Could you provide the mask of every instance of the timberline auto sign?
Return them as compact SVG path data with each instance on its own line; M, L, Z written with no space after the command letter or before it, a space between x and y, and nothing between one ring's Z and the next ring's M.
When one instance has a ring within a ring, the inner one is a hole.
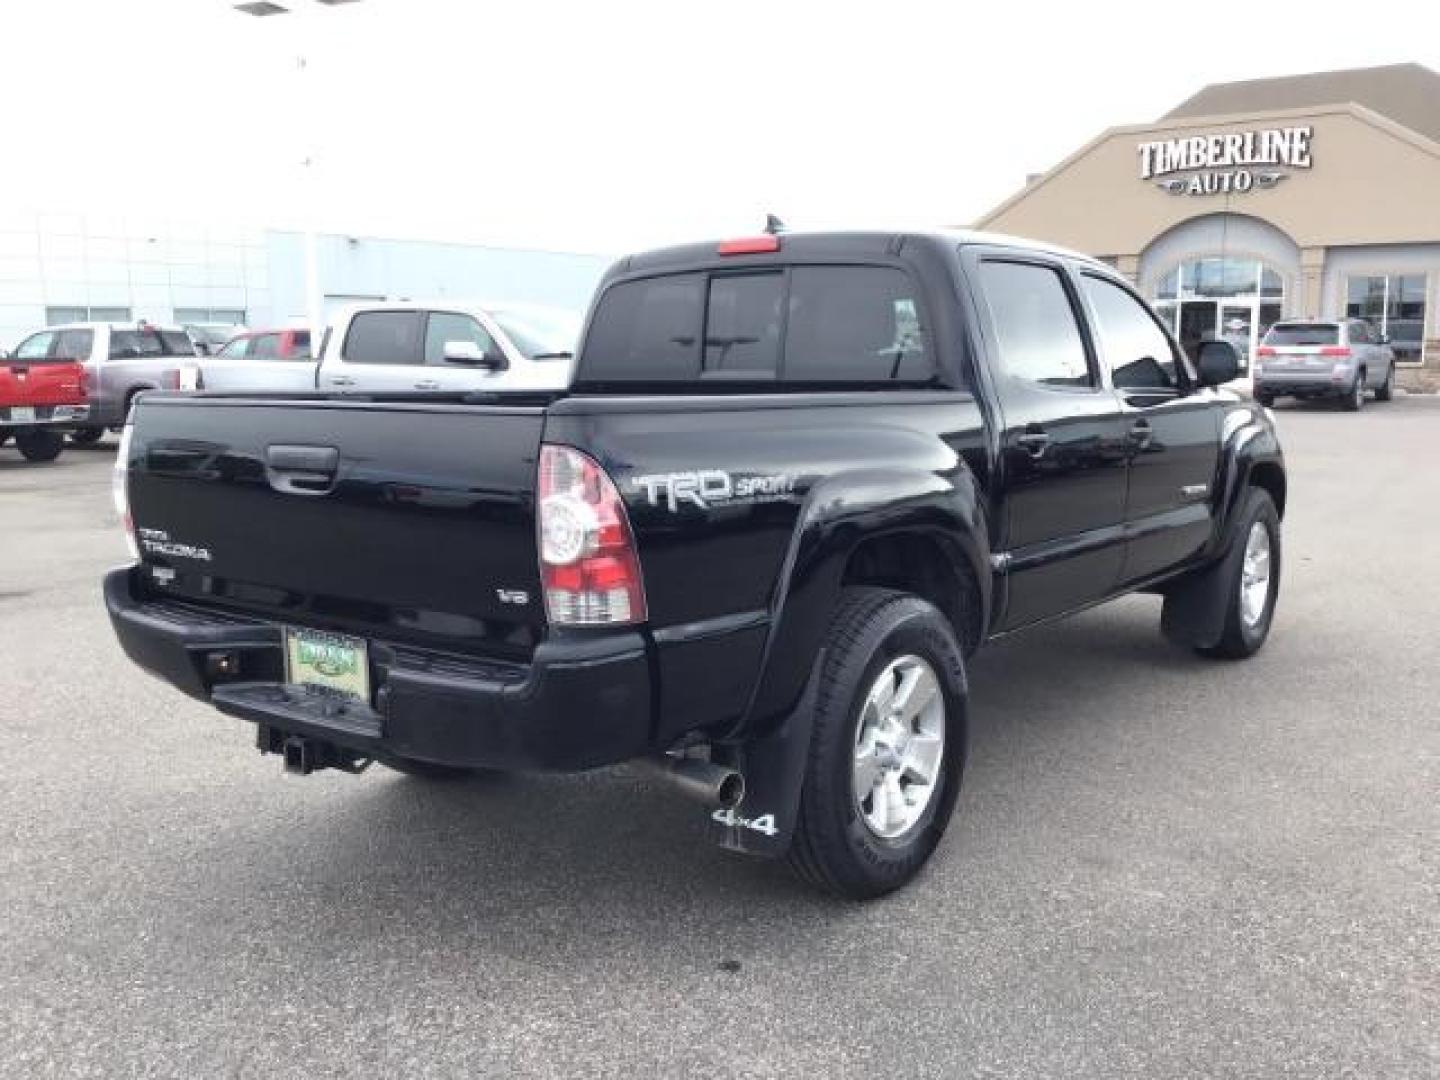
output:
M1258 130L1220 135L1202 135L1143 143L1138 146L1141 179L1154 181L1157 186L1171 194L1197 196L1246 192L1274 187L1289 174L1274 167L1281 166L1291 169L1309 169L1312 163L1311 152L1312 127L1306 126Z

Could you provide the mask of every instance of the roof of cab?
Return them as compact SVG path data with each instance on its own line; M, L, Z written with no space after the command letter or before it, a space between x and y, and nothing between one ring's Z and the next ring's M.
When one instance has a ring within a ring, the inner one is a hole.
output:
M898 253L908 243L953 247L972 245L998 246L1040 252L1064 258L1080 260L1103 269L1112 269L1092 256L1035 240L974 230L889 231L869 230L838 231L783 231L778 233L782 253L805 256L850 254L880 256ZM722 258L717 249L722 240L710 240L649 250L624 256L611 270L616 274L711 262ZM767 253L755 256L763 261Z

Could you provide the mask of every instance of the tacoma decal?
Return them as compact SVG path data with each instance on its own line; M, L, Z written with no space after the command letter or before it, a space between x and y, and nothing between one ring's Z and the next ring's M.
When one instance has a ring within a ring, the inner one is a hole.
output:
M212 557L208 548L172 540L167 531L147 528L136 528L140 544L144 551L149 554L178 558L184 558L207 562L211 561Z

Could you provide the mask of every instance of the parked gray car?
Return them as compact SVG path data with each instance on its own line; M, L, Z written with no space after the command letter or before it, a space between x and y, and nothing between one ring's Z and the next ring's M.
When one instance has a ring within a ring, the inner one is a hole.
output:
M1253 370L1254 398L1267 406L1280 396L1338 399L1349 411L1357 411L1364 406L1368 391L1374 390L1377 401L1390 401L1394 395L1395 355L1387 339L1363 319L1278 321L1267 332L1258 350Z
M90 424L72 431L71 440L83 444L99 441L107 428L116 429L123 425L131 403L137 394L148 389L178 389L180 385L180 367L188 361L193 362L195 347L185 331L177 327L162 327L147 323L108 323L84 322L49 327L40 334L70 332L74 345L74 355L83 361L89 377Z

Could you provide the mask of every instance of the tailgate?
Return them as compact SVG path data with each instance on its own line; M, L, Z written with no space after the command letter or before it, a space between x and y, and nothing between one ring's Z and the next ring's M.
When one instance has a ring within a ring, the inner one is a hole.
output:
M141 549L157 591L259 614L281 622L348 632L375 639L502 656L528 656L543 627L533 511L536 462L545 416L543 407L149 396L136 405L130 457L130 507Z
M84 404L86 399L82 364L72 361L17 361L13 359L0 362L0 406L38 406Z

